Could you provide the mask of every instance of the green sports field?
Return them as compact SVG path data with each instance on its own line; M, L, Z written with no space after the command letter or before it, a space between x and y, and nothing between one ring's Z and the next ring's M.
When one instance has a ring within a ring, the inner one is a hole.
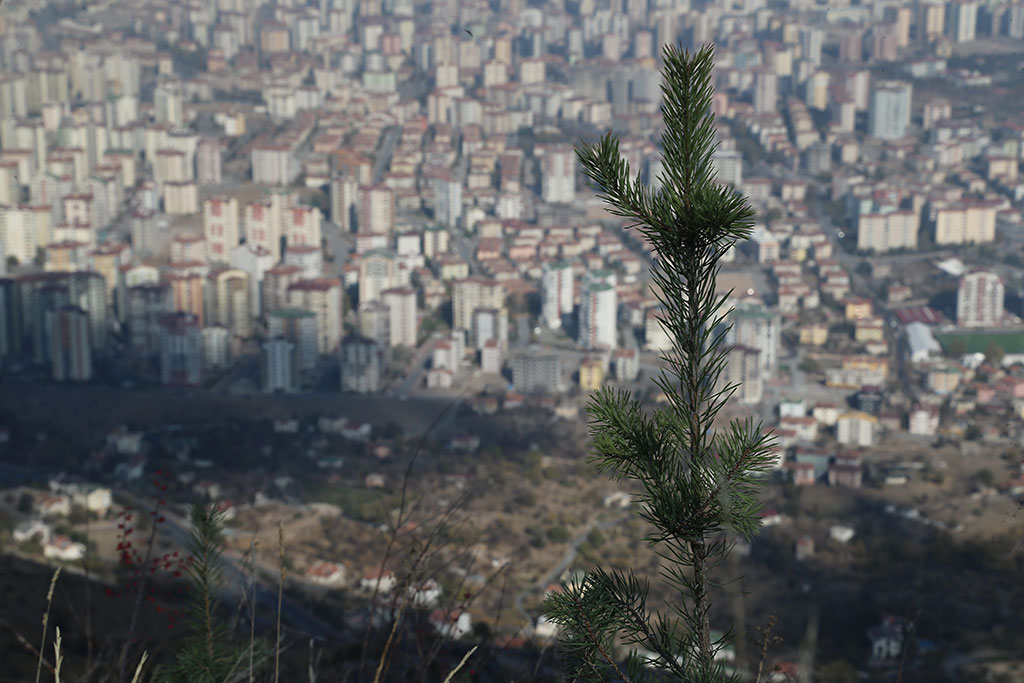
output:
M973 332L961 331L937 334L936 338L947 352L954 341L958 339L963 340L964 347L968 353L984 353L991 344L1001 348L1005 353L1012 354L1024 353L1024 329L1015 331L999 332L986 331L982 332Z

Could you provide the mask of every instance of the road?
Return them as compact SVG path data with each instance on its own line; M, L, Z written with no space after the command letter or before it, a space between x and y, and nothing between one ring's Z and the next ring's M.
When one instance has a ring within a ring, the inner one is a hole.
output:
M605 531L631 518L633 514L627 514L590 525L570 541L560 561L549 571L531 588L524 588L515 595L515 607L526 623L532 624L532 617L525 609L523 605L525 598L531 593L543 593L548 586L557 582L564 573L574 562L578 553L579 546L583 544L594 529Z
M396 126L386 130L383 134L381 141L375 156L372 179L374 184L378 184L382 181L384 173L389 166L395 147L401 136L401 128Z
M253 356L245 356L237 362L209 389L209 393L223 395L228 394L232 384L240 378L255 374L258 378L260 358Z
M284 593L282 597L281 608L282 618L298 630L314 638L323 639L338 637L337 632ZM249 577L246 571L240 565L242 559L237 552L230 551L223 553L223 576L225 583L225 592L237 596L250 589ZM266 586L260 577L261 572L273 575L277 573L278 569L257 561L255 575L255 598L263 607L276 613L278 596L276 586ZM187 549L190 539L189 523L169 509L164 508L161 513L165 519L164 525L161 530L179 547ZM140 510L151 509L151 504L131 493L117 491L131 501Z
M420 386L426 370L426 362L432 355L434 349L440 338L440 334L435 332L419 346L404 373L394 380L388 389L388 393L399 397L408 396L410 392Z

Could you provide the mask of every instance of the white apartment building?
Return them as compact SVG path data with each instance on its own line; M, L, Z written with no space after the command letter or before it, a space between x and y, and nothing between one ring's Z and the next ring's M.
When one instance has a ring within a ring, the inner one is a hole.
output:
M563 316L572 314L574 303L574 280L572 266L566 260L552 263L545 263L543 267L542 282L542 316L545 323L550 329L558 329L562 327Z
M1003 321L1005 293L1004 286L1001 278L993 272L982 270L975 270L963 276L960 281L957 294L957 326L962 327L998 327Z
M575 197L575 173L576 159L575 152L571 146L565 145L547 145L537 147L541 155L541 180L543 201L550 203L571 203Z

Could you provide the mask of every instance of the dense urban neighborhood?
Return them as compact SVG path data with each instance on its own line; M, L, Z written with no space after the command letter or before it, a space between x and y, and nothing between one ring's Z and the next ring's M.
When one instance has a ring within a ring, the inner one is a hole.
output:
M624 0L433 0L218 0L214 2L5 0L0 8L0 517L5 599L13 604L0 652L36 664L12 634L27 622L35 639L42 599L24 587L58 565L98 595L119 593L126 565L185 552L191 503L215 505L226 517L226 587L281 615L297 648L366 648L365 633L394 618L398 598L438 644L430 659L458 662L468 643L490 643L485 680L556 680L555 626L542 615L542 598L598 562L659 573L630 484L607 480L587 465L587 400L602 387L630 390L649 409L670 400L656 382L672 346L650 270L659 254L586 180L575 147L614 131L629 174L654 191L673 181L662 162L662 46L715 44L716 181L747 196L756 213L751 237L727 247L717 283L728 360L720 382L737 387L720 420L752 416L774 435L774 467L766 482L761 534L737 543L728 571L743 580L720 588L711 625L735 636L716 656L748 681L762 660L769 681L1024 681L1024 191L1024 1ZM157 577L171 587L187 571L168 558ZM278 591L280 539L288 539L285 597ZM181 606L169 593L150 600L164 618ZM781 642L759 631L773 614Z

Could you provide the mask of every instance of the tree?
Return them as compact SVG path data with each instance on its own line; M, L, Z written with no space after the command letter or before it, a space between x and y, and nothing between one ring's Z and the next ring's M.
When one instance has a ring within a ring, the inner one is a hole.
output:
M994 342L989 342L986 347L984 352L985 360L992 365L999 366L1003 359L1005 352L1003 348Z
M221 556L223 549L224 514L216 505L208 506L193 504L191 511L191 533L189 541L190 561L188 572L190 584L190 619L192 632L182 645L173 661L157 677L166 683L217 683L250 679L251 671L263 664L267 658L267 648L263 642L255 639L251 644L241 645L234 643L228 628L217 615L217 596L222 587Z
M965 340L961 337L954 337L949 342L947 347L950 354L955 357L961 357L967 354L967 345Z
M720 381L726 360L727 295L719 295L716 288L721 256L733 245L751 234L753 210L734 189L715 183L712 161L715 121L711 112L713 49L710 45L693 54L668 45L664 52L663 105L664 132L662 139L665 184L657 193L640 183L620 155L617 137L609 133L596 145L577 149L583 170L615 215L626 218L654 247L658 258L652 268L653 290L664 308L662 325L673 343L662 358L665 367L653 381L669 400L651 414L629 392L605 389L595 394L589 404L593 459L598 469L617 479L634 479L640 484L639 515L654 528L645 538L666 563L661 576L676 597L670 612L652 611L647 606L649 582L630 571L595 569L546 599L547 616L562 627L561 642L569 656L570 676L592 680L651 680L650 666L681 680L717 681L729 678L714 657L725 641L710 636L710 572L730 550L729 534L750 539L758 530L757 476L770 468L772 441L754 421L736 421L716 431L716 417L737 387ZM612 653L619 640L655 654L647 661L633 653L621 668Z

